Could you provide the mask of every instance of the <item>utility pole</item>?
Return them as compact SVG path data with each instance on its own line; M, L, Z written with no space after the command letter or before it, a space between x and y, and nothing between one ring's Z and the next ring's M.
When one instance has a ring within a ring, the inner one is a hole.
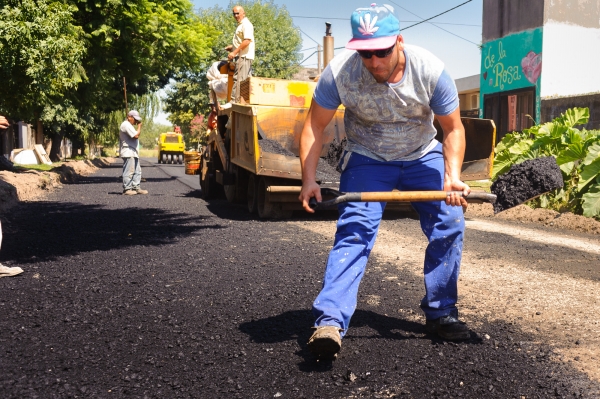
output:
M126 79L127 78L123 77L124 95L125 104L126 114L128 113L128 104L127 100L126 83Z

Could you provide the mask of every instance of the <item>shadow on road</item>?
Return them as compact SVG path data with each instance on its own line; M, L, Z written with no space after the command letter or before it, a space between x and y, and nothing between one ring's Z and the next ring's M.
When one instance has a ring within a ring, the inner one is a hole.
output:
M268 343L272 344L295 340L300 348L295 354L303 358L299 366L300 370L305 372L318 371L328 371L331 367L331 361L319 361L308 351L307 343L313 331L310 327L313 323L314 319L309 309L288 311L279 315L244 323L239 326L240 331L248 335L254 343ZM433 343L443 343L441 339L435 336L427 335L423 324L399 318L383 315L375 312L359 309L353 315L350 329L344 339L349 340L391 340L424 339L429 340ZM471 344L481 344L481 339L472 331L470 340L464 343ZM356 331L362 327L367 327L374 330L376 334L361 335L360 331Z
M1 255L3 259L10 259L15 263L31 263L92 251L104 251L140 245L149 246L159 246L172 243L179 237L188 236L203 229L219 229L218 225L203 224L204 217L180 213L169 213L162 209L146 208L107 209L100 206L58 202L34 202L20 206L13 214L6 216L6 221L3 225L4 231L4 240Z

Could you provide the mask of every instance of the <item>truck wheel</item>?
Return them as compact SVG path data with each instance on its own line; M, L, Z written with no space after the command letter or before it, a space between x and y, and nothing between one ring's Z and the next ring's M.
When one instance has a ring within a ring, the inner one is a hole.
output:
M216 180L215 168L220 167L220 163L218 158L211 160L209 154L203 154L201 158L200 182L201 192L201 198L205 200L215 198L221 198L223 195L223 187Z
M247 194L247 203L249 212L253 214L257 213L258 201L257 195L258 189L258 177L251 173L248 179Z
M232 184L224 185L225 196L230 203L245 203L247 199L247 172L243 169L234 164L230 164L228 168L228 173L233 180Z
M268 192L267 191L267 187L275 184L275 180L264 176L259 178L257 196L257 210L260 218L269 219L287 219L291 218L293 211L291 210L286 210L282 209L282 203L275 203L270 201Z
M183 160L184 160L183 154L179 154L178 157L178 162L179 164L183 164Z
M208 160L202 157L201 164L200 179L201 193L201 197L204 199L209 199L213 196L214 186L217 182L214 182L214 177L211 177L210 169Z
M163 164L166 164L167 162L167 155L164 153L162 153L161 158Z
M172 163L172 156L173 155L169 154L167 156L167 163L170 164Z

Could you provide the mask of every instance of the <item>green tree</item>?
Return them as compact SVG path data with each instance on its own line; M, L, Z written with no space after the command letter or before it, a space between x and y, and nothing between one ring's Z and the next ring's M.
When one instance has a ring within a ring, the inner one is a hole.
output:
M148 126L144 123L140 137L140 144L143 148L148 149L153 149L157 147L158 139L161 133L172 132L174 127L171 125L167 125L156 123L150 123Z
M0 105L13 104L7 113L29 121L39 114L46 131L57 135L56 140L65 135L77 143L101 140L107 126L114 117L112 112L124 109L123 94L123 76L127 79L128 94L140 96L153 93L166 85L173 76L184 71L195 71L208 55L218 32L209 25L204 25L194 13L190 0L171 0L164 2L144 0L9 0L1 10L0 29L1 42L0 55L12 62L3 63L2 74L3 82L11 81L18 88L2 99ZM23 101L20 97L24 91L28 93L31 101Z
M228 6L224 9L218 6L212 8L200 10L199 19L202 24L213 26L219 33L211 49L211 56L201 63L199 72L189 72L179 74L168 92L165 101L166 110L171 113L169 120L181 126L183 131L189 133L190 123L195 116L199 114L207 115L209 111L208 86L206 76L206 72L213 62L226 59L227 53L224 49L231 42L237 23L231 14L231 10L234 5L240 5L244 8L247 17L254 25L256 57L252 66L254 76L288 79L299 70L301 39L300 32L295 26L285 6L278 6L272 1L250 1L230 2Z
M26 0L12 1L8 0L0 10L0 81L2 81L2 92L0 96L0 112L16 119L33 121L40 117L45 108L57 103L62 105L56 109L66 117L75 116L76 112L70 107L69 94L87 77L82 65L86 50L83 30L75 24L73 14L76 9L71 5L56 1L40 0Z
M75 18L85 31L89 48L84 64L90 78L79 87L81 97L77 107L90 117L92 135L104 132L112 112L123 109L123 77L127 78L127 94L141 96L153 93L165 86L172 77L179 72L188 70L195 71L203 58L209 56L211 47L217 32L209 25L203 25L193 12L192 3L188 0L172 0L164 2L157 2L146 0L69 0L79 6Z

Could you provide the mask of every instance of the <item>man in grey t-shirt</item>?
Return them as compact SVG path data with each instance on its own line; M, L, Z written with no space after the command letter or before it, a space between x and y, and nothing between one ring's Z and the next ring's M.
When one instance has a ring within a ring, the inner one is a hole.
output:
M123 160L123 195L148 194L148 191L140 188L141 176L141 167L139 163L139 156L138 152L139 138L141 131L142 119L136 110L133 110L128 113L127 118L121 125L119 134L120 142L120 155Z
M470 329L459 319L457 285L461 260L465 225L463 212L470 189L460 178L465 148L465 133L460 117L458 93L451 77L445 72L443 62L424 49L406 44L400 32L400 24L391 6L372 4L354 11L351 17L352 38L345 47L349 50L335 56L319 78L300 138L299 154L302 167L302 187L299 198L307 212L314 212L308 204L311 198L321 201L321 189L316 180L316 170L324 140L324 128L329 124L340 105L344 105L344 123L347 143L339 165L341 172L339 191L345 192L437 191L443 190L449 193L445 201L413 202L412 206L420 215L421 228L428 241L423 264L425 295L421 301L421 308L425 314L425 331L447 340L465 340L471 338ZM333 247L327 261L321 291L313 303L314 330L307 347L319 357L335 357L341 348L342 338L348 330L351 318L358 305L358 289L374 245L386 202L356 202L338 204L339 216ZM443 142L436 141L435 115L443 131Z

